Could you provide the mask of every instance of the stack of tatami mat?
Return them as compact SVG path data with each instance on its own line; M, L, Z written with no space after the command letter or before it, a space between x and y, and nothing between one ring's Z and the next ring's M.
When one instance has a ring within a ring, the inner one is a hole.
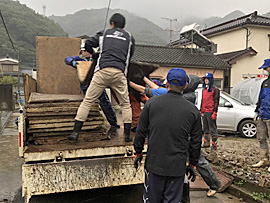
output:
M74 124L74 119L76 115L79 106L83 98L83 95L45 94L35 93L31 93L28 103L26 107L26 114L29 124L27 128L27 133L33 136L29 138L36 144L50 144L63 143L68 141L67 136L72 132ZM79 140L88 141L93 141L102 139L107 138L102 127L104 123L104 118L100 112L100 108L97 102L96 104L92 106L87 119L84 123L81 135Z

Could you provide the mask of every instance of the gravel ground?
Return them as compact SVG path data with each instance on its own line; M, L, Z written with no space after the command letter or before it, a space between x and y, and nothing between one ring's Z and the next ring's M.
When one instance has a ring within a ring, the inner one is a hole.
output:
M239 137L219 137L218 144L218 150L215 152L210 150L210 148L202 149L207 159L215 165L219 166L223 170L232 173L236 175L259 185L263 187L270 188L270 172L267 171L268 167L258 168L253 168L252 164L259 162L259 144L257 139L251 139ZM215 158L218 157L218 159Z

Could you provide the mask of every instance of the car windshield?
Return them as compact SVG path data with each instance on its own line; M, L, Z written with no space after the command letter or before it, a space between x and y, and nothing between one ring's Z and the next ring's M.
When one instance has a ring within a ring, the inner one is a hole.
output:
M246 105L246 104L233 97L229 94L223 91L221 92L228 97L233 100L237 103L242 105Z

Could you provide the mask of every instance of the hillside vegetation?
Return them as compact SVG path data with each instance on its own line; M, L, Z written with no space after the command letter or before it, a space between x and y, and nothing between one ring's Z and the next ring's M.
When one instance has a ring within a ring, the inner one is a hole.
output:
M29 8L25 5L20 4L18 1L4 0L0 0L0 9L10 36L16 50L16 52L13 48L3 24L2 20L0 20L0 58L4 57L8 54L12 58L18 59L18 52L21 65L26 65L31 66L35 59L35 42L36 36L48 36L63 37L67 37L67 33L65 33L61 27L52 20L48 18L38 14L33 10Z
M108 16L107 22L105 20L107 9L103 8L103 9L82 10L75 13L64 16L50 16L49 18L53 20L61 26L69 35L69 37L76 37L84 35L92 36L98 31L103 30L106 22L106 28L109 28L109 19L113 13L119 12L125 16L126 20L126 24L125 29L132 33L136 40L136 44L166 45L169 38L168 31L165 31L160 27L156 25L148 20L144 18L139 17L124 10L116 9L111 9Z

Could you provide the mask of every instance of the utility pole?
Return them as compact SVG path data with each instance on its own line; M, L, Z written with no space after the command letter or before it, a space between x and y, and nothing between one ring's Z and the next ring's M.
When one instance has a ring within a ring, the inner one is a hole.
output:
M172 33L173 31L172 26L172 22L176 22L178 20L176 18L174 19L162 17L160 18L166 20L170 21L170 31L169 29L170 35L170 44L169 44L171 47L172 39Z
M44 5L42 6L43 10L43 17L47 16L46 15L46 5Z

